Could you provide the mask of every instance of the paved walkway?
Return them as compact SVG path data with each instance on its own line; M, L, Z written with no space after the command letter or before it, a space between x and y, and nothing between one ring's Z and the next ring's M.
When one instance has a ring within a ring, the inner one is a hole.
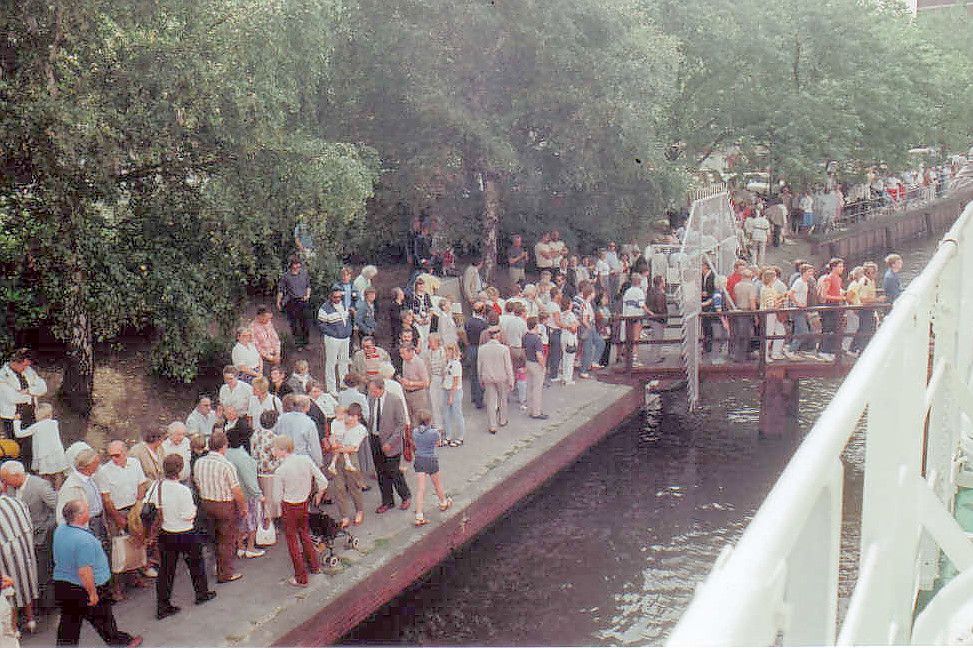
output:
M412 545L443 522L443 516L462 516L466 506L588 422L592 417L630 393L630 387L583 380L572 386L555 386L545 390L545 410L551 415L548 421L531 420L513 403L509 424L495 436L487 434L484 412L473 409L466 397L467 440L463 447L441 449L440 458L445 489L454 501L454 507L446 515L439 512L430 486L424 513L431 523L423 528L413 527L414 511L393 510L380 516L373 514L380 501L377 484L365 494L366 520L360 528L352 527L362 543L359 551L341 549L342 565L330 573L311 577L311 587L299 591L285 582L293 573L283 538L260 559L236 561L245 577L235 583L215 585L213 561L207 561L211 587L219 593L216 599L200 607L193 606L188 572L182 564L178 567L173 603L182 607L182 613L161 621L155 620L155 587L142 591L129 591L129 599L115 606L116 617L122 630L143 635L148 646L267 645L304 621ZM22 639L25 646L55 645L56 614L41 619L38 634ZM82 645L102 645L98 635L86 624L82 634ZM416 478L410 470L407 481L415 494ZM333 505L328 512L336 516Z

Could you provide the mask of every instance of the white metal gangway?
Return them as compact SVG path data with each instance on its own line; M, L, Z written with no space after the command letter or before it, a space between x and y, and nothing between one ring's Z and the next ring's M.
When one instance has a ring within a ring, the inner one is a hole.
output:
M668 645L827 645L938 643L942 636L913 629L940 625L955 612L949 601L973 602L973 544L952 516L956 479L964 475L964 448L973 445L973 392L970 379L973 356L973 206L971 202L946 236L923 272L909 285L789 463L735 547L726 548L669 638ZM861 506L859 570L844 618L839 622L838 590L843 498L842 453L863 417L866 422L864 483ZM930 588L938 575L941 555L946 557L961 573L925 609L938 615L936 623L913 619L918 591Z

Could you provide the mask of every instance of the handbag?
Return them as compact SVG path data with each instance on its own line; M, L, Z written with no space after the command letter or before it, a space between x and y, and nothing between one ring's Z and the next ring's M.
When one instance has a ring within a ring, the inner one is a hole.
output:
M123 573L146 567L148 563L146 546L139 539L124 533L117 536L112 537L111 550L111 571L115 574Z
M20 455L20 445L15 439L2 438L0 441L0 459L17 459Z
M263 515L263 508L261 505L261 522L256 531L255 544L262 546L270 546L276 544L277 540L276 528L272 521Z
M147 496L141 507L139 514L143 535L148 538L152 538L156 536L162 520L161 510L162 504L162 480L156 482L155 487L158 494L158 504L151 501L149 496Z

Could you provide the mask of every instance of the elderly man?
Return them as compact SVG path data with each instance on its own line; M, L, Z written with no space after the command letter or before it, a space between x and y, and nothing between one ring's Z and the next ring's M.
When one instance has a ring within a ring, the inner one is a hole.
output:
M47 384L31 366L32 361L29 349L18 349L11 356L9 360L0 370L0 432L8 439L14 439L14 420L19 416L21 428L25 428L35 423L35 410L37 399L47 393ZM25 466L30 466L32 462L32 443L21 443L20 457Z
M129 456L124 441L114 440L108 446L109 461L100 468L99 478L108 491L113 506L106 507L107 519L111 535L116 535L127 528L127 513L135 503L143 498L148 487L149 483L139 460Z
M141 645L143 639L118 630L114 616L107 585L111 575L108 558L98 541L88 530L90 516L89 505L85 498L71 499L58 509L58 515L65 521L55 530L53 543L55 596L61 609L61 615L57 633L57 645L79 645L81 624L85 619L93 626L107 645L136 647Z
M193 470L195 482L203 508L209 518L214 522L216 541L217 571L217 583L226 583L240 579L243 575L233 571L233 561L237 543L238 527L238 519L246 515L247 507L235 467L225 456L228 446L228 439L224 432L215 432L209 439L209 453L197 460Z
M317 465L306 456L294 454L293 440L284 436L277 436L273 443L273 453L280 463L274 472L281 485L281 503L284 532L295 575L289 581L293 586L306 587L308 582L308 570L312 573L320 573L320 567L316 550L310 537L308 517L308 505L314 485L318 486L314 501L316 505L320 504L329 483Z
M186 420L187 431L190 436L198 434L207 439L212 433L213 429L217 422L218 417L212 406L212 401L210 397L206 395L200 395L196 408L189 414Z
M315 464L319 466L323 465L323 457L317 428L314 422L307 413L310 408L311 401L308 396L289 394L283 400L282 404L284 412L279 418L275 428L277 435L290 437L294 443L294 453L311 457Z
M59 492L56 508L57 524L65 524L61 513L65 504L73 500L85 499L88 504L89 520L88 524L91 531L104 543L107 538L106 528L104 520L104 496L110 496L108 488L101 480L101 475L95 476L101 465L98 453L92 449L86 448L79 451L74 460L74 468L70 472Z
M498 426L506 426L508 421L507 406L507 394L513 389L515 381L510 350L498 340L501 331L499 326L494 326L486 330L491 339L480 346L477 361L477 372L484 389L490 434L496 434Z
M404 392L410 420L415 420L419 410L430 408L430 398L429 389L431 381L428 368L425 361L417 356L416 349L411 345L403 345L399 348L403 359L403 367L400 382Z
M345 292L341 284L335 284L332 288L330 300L322 304L318 312L318 324L324 340L325 362L325 379L328 392L333 395L337 395L337 385L342 382L349 369L350 336L352 332L353 314L345 304Z
M401 499L400 510L408 510L411 505L411 492L399 467L404 443L405 428L407 423L405 409L399 400L387 394L384 380L374 378L369 382L370 442L381 493L382 503L375 512L381 515L394 507L393 488Z
M366 336L361 340L362 348L355 352L352 360L351 367L352 372L369 379L378 375L381 364L392 362L389 353L375 344L374 336Z
M295 255L290 258L288 271L282 274L278 286L278 291L276 303L278 309L286 314L298 350L303 350L308 343L309 334L308 319L308 305L311 293L311 282L308 272L303 267L300 257Z
M151 481L156 481L164 478L162 467L163 457L161 447L165 437L164 431L153 427L142 434L143 441L133 446L128 453L140 462L145 478Z
M0 466L0 477L5 493L24 503L27 507L33 532L33 541L37 565L37 581L39 586L41 607L50 607L53 603L53 593L52 580L53 560L51 552L51 535L56 525L55 512L57 495L48 481L35 475L29 475L20 461L9 461Z
M37 562L35 555L34 535L29 511L25 503L9 494L0 495L0 563L0 573L13 579L17 607L23 610L28 626L32 631L36 624L33 619L33 602L39 595Z
M263 361L263 367L267 376L272 367L280 365L281 361L281 342L273 323L273 314L267 306L258 306L255 317L250 326L254 343Z

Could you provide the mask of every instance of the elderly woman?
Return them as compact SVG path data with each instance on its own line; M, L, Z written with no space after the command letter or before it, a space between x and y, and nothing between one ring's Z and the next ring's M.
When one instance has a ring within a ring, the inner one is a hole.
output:
M253 340L253 335L250 327L238 327L236 336L237 341L231 352L232 365L238 370L240 380L251 384L254 379L262 375L263 367L263 359Z
M438 429L443 429L443 409L444 405L443 384L444 370L447 362L441 333L431 333L429 337L428 348L420 355L426 364L430 379L430 385L429 389L431 410L433 418L433 425Z
M361 270L358 276L353 283L353 288L357 291L359 295L364 295L365 290L372 287L372 280L374 279L378 272L377 268L373 265L366 265Z
M180 474L178 478L179 481L185 483L189 480L190 474L190 466L191 452L190 441L187 435L188 431L186 425L179 421L174 421L167 426L166 431L166 437L163 441L161 447L161 454L163 458L163 464L166 457L172 454L177 454L183 458L183 466Z
M777 274L771 267L763 270L761 277L762 283L759 293L760 310L776 310L781 308L786 297L786 293L780 291L776 285L777 281ZM768 340L764 351L767 362L784 359L783 353L784 337L786 329L776 312L765 315L766 336L771 337L776 335L779 339Z
M281 399L269 392L270 383L265 377L258 377L252 382L253 393L249 400L247 412L254 426L259 422L260 416L264 411L274 410L281 414L283 410Z

